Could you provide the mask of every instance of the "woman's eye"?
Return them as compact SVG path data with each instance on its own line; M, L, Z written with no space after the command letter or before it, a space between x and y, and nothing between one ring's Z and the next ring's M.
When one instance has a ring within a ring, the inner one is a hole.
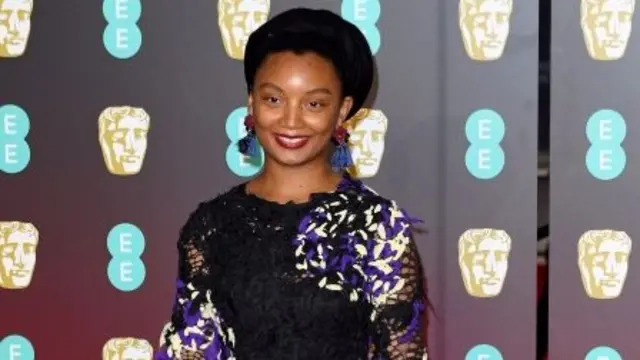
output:
M313 101L309 103L309 105L310 107L316 109L321 108L325 105L321 102L315 101Z
M277 97L269 96L270 97L265 97L264 100L269 103L278 103L279 99Z

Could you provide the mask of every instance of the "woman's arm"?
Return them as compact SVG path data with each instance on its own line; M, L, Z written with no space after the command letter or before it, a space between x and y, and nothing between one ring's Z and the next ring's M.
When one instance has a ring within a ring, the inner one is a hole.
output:
M211 264L207 263L209 251L209 243L211 236L216 230L211 223L207 205L201 204L195 212L191 215L181 231L178 243L179 266L175 300L172 311L171 321L165 326L160 339L160 348L157 352L156 360L168 360L179 359L184 360L225 359L228 354L225 344L229 341L233 342L233 335L230 331L226 331L211 299L206 284L211 271Z
M372 359L399 360L427 360L426 335L425 299L423 272L417 248L413 240L411 229L412 221L393 203L387 207L383 206L381 210L383 220L378 226L378 238L369 259L369 288L374 306L372 317L374 333L372 337L373 349Z

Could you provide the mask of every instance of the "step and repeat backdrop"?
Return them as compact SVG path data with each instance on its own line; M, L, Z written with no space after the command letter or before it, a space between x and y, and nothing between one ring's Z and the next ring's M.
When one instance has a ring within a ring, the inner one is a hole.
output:
M511 0L462 0L458 2L443 1L444 19L439 68L444 74L438 95L443 106L441 149L443 182L440 195L443 233L439 240L428 238L427 242L440 241L443 263L432 278L439 280L447 303L443 321L444 355L435 359L455 360L536 359L536 284L537 170L538 2ZM460 287L460 273L464 284Z
M640 89L633 75L640 52L632 24L637 15L636 0L583 0L552 2L551 99L551 136L550 229L553 239L550 249L549 352L553 359L619 360L640 358L640 349L633 331L640 316L636 309L640 296L639 269L632 255L635 247L633 243L640 235L640 225L636 215L640 210L640 204L635 196L640 178L637 136L640 129L634 117L640 110L636 95Z
M528 1L496 0L423 1L343 0L201 0L180 4L167 0L116 0L90 1L0 0L0 360L66 359L151 359L163 325L169 320L177 270L176 243L179 229L196 204L258 174L265 158L250 163L237 151L236 143L243 135L242 119L247 112L242 63L247 36L271 16L293 6L325 7L357 25L364 32L379 64L376 91L368 106L349 122L355 166L349 171L426 222L426 231L416 237L428 278L429 297L433 306L429 316L429 359L502 360L535 359L536 202L538 5ZM590 68L571 85L590 79L620 87L621 67L584 64ZM610 214L597 205L625 199L612 193L603 199L574 194L588 203L564 211L590 210L598 220ZM595 106L617 106L623 97L599 96L593 99L610 101ZM629 232L603 233L630 244ZM589 94L572 91L565 95L588 99ZM583 236L585 247L601 232ZM575 237L572 229L565 231L568 243ZM588 321L589 316L573 317L573 321ZM564 306L567 312L588 308ZM580 152L566 148L567 156ZM576 290L563 284L565 292Z

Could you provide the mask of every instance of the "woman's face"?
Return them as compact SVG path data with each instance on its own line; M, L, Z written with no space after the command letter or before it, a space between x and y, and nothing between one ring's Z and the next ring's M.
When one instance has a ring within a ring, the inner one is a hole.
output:
M268 158L282 165L289 166L305 165L317 161L326 161L333 131L344 121L352 106L351 97L342 98L340 81L331 62L313 53L298 55L292 52L283 52L270 55L257 72L253 90L249 97L249 112L254 116L256 134Z

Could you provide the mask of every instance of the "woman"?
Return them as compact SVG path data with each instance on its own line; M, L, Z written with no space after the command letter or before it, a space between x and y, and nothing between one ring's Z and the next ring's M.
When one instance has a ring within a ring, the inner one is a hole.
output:
M177 296L171 321L164 329L158 359L318 360L397 359L427 359L424 344L422 273L416 248L411 238L410 220L394 203L379 196L343 171L351 163L346 146L347 136L342 124L360 109L371 88L374 72L373 58L365 39L357 28L329 11L297 8L274 17L250 36L245 53L245 74L248 91L247 137L240 142L241 151L249 156L256 156L258 140L265 152L265 168L257 177L199 205L182 228L179 241L179 274Z

